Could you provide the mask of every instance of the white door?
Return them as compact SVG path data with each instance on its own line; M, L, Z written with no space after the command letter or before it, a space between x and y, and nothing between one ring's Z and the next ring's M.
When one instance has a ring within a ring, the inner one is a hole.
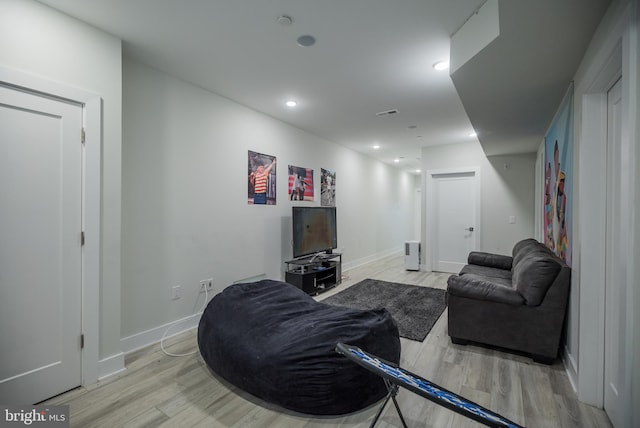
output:
M0 85L0 377L0 404L32 404L81 385L81 296L82 158L81 135L83 110L81 106Z
M478 179L476 171L464 171L466 172L439 173L431 174L431 194L428 199L430 218L430 241L432 261L432 270L443 272L458 273L462 267L466 264L469 252L475 250L477 238L479 193Z
M421 232L422 226L421 228L422 218L421 214L422 200L422 189L416 189L414 197L414 217L413 236L415 240L420 240Z
M622 218L622 198L628 196L621 193L621 174L624 162L622 158L621 118L622 102L621 81L619 80L608 93L607 182L607 192L605 280L605 328L604 407L613 425L617 427L623 426L623 411L625 384L625 357L626 289L626 253L621 247L622 237L629 231L623 230L625 222Z

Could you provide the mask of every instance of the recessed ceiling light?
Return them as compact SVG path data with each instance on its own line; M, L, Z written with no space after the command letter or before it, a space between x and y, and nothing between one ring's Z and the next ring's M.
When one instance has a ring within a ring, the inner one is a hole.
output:
M421 169L416 169L415 171L416 173L420 173L421 171Z
M316 40L313 36L309 35L303 35L297 38L297 44L303 47L309 47L315 44Z
M380 148L380 145L376 144L377 145L373 145L372 148L377 150L378 149Z
M447 61L439 61L435 63L434 62L433 67L434 69L439 71L448 69L449 67L449 62Z
M287 100L285 103L286 106L289 107L295 107L297 106L297 102L293 100Z
M472 132L467 135L470 137L476 137L477 135L477 133L476 132Z
M277 22L281 24L282 25L289 25L292 23L292 19L290 16L286 15L282 15L277 18Z
M394 161L395 162L397 163L401 161L400 160L399 158L395 158Z

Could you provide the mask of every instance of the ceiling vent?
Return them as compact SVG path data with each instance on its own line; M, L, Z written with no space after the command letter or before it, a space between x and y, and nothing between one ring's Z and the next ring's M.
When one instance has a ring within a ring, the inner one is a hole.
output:
M398 110L396 109L392 109L390 110L376 113L376 116L381 117L393 115L398 114Z

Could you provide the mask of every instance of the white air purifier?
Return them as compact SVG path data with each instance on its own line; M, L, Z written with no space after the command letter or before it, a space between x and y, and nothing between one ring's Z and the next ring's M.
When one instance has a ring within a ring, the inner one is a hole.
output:
M420 269L420 241L406 241L405 244L405 270L412 270L416 271Z

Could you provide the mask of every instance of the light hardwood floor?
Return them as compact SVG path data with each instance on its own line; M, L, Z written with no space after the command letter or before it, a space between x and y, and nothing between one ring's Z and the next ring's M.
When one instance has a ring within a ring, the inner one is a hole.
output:
M207 367L198 353L185 357L171 357L164 354L158 344L130 354L126 358L126 371L87 388L79 388L49 400L47 404L66 404L70 406L71 427L231 427L264 428L368 427L380 404L350 415L338 417L311 417L282 410L254 398L217 378ZM446 309L425 340L418 342L402 338L401 366L445 388L462 395L526 427L612 427L602 410L577 402L561 361L549 366L535 363L525 356L482 347L452 345L447 335L447 313ZM346 272L341 285L317 297L321 300L366 278L445 288L448 274L405 271L402 257L391 257ZM409 428L420 427L449 428L483 426L434 404L402 388L397 398ZM186 353L197 350L196 331L192 330L173 337L164 344L171 353ZM394 407L389 403L376 427L402 427Z

